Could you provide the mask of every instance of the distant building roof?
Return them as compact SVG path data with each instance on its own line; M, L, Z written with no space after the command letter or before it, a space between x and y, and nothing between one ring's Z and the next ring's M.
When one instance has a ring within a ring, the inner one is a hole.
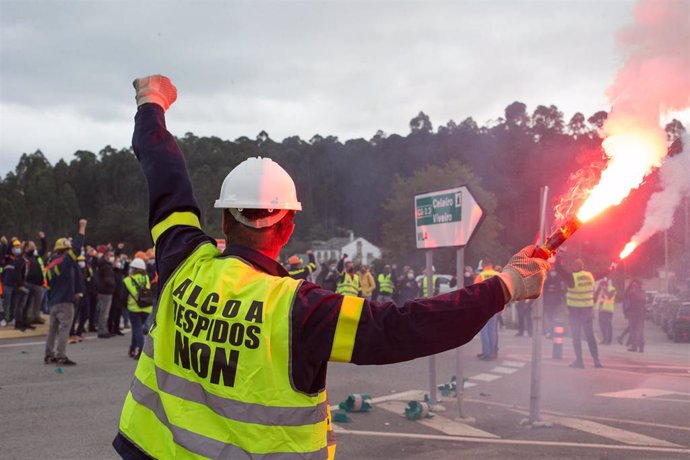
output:
M346 245L351 242L350 237L335 237L325 241L312 241L312 250L337 250L341 249Z

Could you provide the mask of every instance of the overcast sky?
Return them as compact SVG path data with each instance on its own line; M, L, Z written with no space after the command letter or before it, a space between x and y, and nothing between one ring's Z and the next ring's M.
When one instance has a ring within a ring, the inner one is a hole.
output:
M98 151L108 144L118 149L130 145L135 107L131 79L153 73L168 74L178 88L178 100L168 113L168 128L179 137L190 131L200 136L212 135L233 140L244 135L253 138L263 129L276 141L295 134L307 140L315 134L338 136L342 140L358 137L370 138L378 130L407 135L409 120L421 110L429 115L435 128L453 118L457 123L470 116L481 124L501 116L506 105L516 100L526 103L530 112L539 104L556 104L568 120L576 110L588 116L609 106L604 94L623 61L615 46L615 32L624 24L632 21L632 1L504 1L402 2L308 1L253 2L0 0L0 175L14 168L20 154L41 149L53 163L62 157L69 161L76 150Z

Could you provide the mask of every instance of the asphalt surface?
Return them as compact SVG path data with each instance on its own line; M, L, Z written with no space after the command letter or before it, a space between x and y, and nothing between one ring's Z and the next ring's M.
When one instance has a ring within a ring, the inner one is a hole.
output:
M468 380L463 407L464 419L459 419L457 400L440 396L444 411L437 411L431 419L409 420L402 415L408 400L421 400L429 388L429 362L427 358L386 366L329 365L329 397L334 407L352 393L366 393L375 399L371 412L348 414L351 421L336 424L338 442L337 459L447 459L466 458L499 459L512 458L663 459L690 458L690 343L672 343L650 321L646 325L647 344L645 353L631 353L618 344L599 347L604 369L593 368L585 347L585 370L567 368L573 354L567 338L562 361L551 359L551 341L543 340L540 412L543 427L525 424L529 412L531 369L531 338L514 336L515 330L500 330L500 359L488 363L474 358L481 348L477 339L463 347L464 373ZM0 447L0 459L67 458L118 459L110 444L116 433L119 414L136 363L127 356L129 335L105 340L91 338L80 344L68 345L68 355L79 365L62 369L43 364L43 336L0 340ZM437 384L446 383L455 372L455 350L436 357ZM623 327L622 318L615 317L615 334Z

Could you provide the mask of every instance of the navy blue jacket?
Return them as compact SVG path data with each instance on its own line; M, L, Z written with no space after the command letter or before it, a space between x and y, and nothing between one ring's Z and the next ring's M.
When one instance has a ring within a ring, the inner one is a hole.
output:
M399 308L394 302L379 303L365 300L356 335L351 361L355 364L382 364L400 362L453 349L471 340L494 314L502 310L505 302L500 278L494 277L483 282L429 299L411 299ZM163 109L156 104L144 104L138 110L135 120L133 147L147 181L149 193L149 227L152 228L174 212L191 212L199 216L200 210L193 193L184 158L173 136L167 131ZM296 390L311 394L325 388L326 372L343 297L304 280L298 287L291 314L291 365L292 381ZM159 273L159 282L162 287L177 267L202 243L216 241L197 227L178 225L167 230L156 240L156 261ZM229 244L223 256L236 255L269 275L285 277L289 274L278 262L250 248ZM143 458L140 451L119 434L114 443L117 450L124 458Z
M70 303L74 302L78 284L77 273L80 270L76 261L77 256L81 251L84 240L84 235L77 233L73 242L73 248L53 257L46 268L48 275L48 302L50 306L62 303Z

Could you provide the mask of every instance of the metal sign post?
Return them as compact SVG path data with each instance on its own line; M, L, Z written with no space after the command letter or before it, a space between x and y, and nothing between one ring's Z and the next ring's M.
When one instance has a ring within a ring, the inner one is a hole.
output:
M465 418L463 410L464 396L464 359L462 346L456 349L456 394L458 409L458 418ZM464 247L457 248L456 259L456 269L457 289L464 287Z
M433 260L431 249L442 247L457 247L456 267L458 288L462 287L463 283L464 261L464 249L483 216L483 211L466 186L456 188L416 195L414 200L415 208L415 234L417 249L426 249L426 283L429 296L433 295L434 286L433 279ZM456 390L459 412L459 416L463 419L463 399L464 395L463 380L463 354L460 346L456 352ZM429 397L432 410L446 410L437 402L436 371L436 363L435 356L431 355L429 359Z
M438 405L436 390L436 364L435 355L430 355L428 359L429 365L429 403L433 410L443 410ZM427 292L423 292L424 297L432 297L434 288L433 282L433 257L432 252L429 248L425 253L426 259L426 274Z
M541 346L543 323L543 295L532 302L532 319L533 323L532 346L531 384L530 389L530 405L529 422L533 425L539 421L540 417L541 381ZM541 188L540 207L540 216L539 239L538 244L542 244L544 240L545 228L545 219L548 191L548 185Z

